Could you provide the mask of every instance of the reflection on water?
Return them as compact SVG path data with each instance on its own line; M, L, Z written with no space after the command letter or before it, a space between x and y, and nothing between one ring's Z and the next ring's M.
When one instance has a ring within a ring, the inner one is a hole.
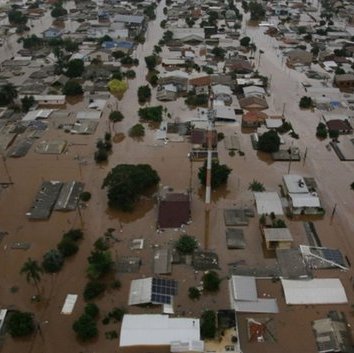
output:
M84 96L83 95L79 95L77 96L67 96L66 98L66 102L70 105L75 105L81 102L83 102L84 98Z
M217 188L217 190L213 190L211 196L211 201L215 203L222 199L226 199L226 198L230 191L227 189L227 185L226 184ZM201 186L200 187L198 190L197 194L201 200L204 200L205 198L205 187Z
M274 161L273 160L270 153L266 153L261 151L257 151L257 156L259 160L264 162L269 165L273 164Z
M113 143L117 143L117 144L122 142L125 138L125 134L123 133L115 133L115 134L112 139Z
M110 220L116 220L123 223L130 223L142 218L150 211L151 211L155 203L155 198L153 197L142 197L136 204L133 212L125 212L112 209L108 208L106 209L106 213L109 217Z

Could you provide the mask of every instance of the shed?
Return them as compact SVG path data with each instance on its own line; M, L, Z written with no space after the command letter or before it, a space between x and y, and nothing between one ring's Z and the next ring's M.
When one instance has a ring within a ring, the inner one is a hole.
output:
M172 266L171 265L172 257L171 250L167 248L163 248L165 249L158 249L154 251L154 260L153 264L154 270L154 274L170 274Z
M157 224L158 228L177 228L189 222L191 218L191 214L190 195L187 193L166 192L161 194L159 198L158 211L158 219Z
M243 229L235 228L226 228L226 238L227 248L230 249L245 249L246 245L244 235Z
M288 249L292 246L293 240L293 238L288 228L265 228L265 226L262 230L264 237L265 242L267 250L273 250L278 248L281 249Z
M269 214L273 213L276 215L282 215L284 214L280 198L277 192L254 192L255 200L256 202L257 212L259 215L266 214L271 215Z

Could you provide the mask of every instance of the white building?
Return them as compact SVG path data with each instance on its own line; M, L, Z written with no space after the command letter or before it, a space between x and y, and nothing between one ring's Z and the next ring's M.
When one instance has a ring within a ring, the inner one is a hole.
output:
M200 338L200 324L199 319L193 318L171 318L166 315L152 314L132 315L124 315L121 328L120 337L120 347L139 346L170 346L171 352L184 352L188 351L199 352L204 352L204 343Z

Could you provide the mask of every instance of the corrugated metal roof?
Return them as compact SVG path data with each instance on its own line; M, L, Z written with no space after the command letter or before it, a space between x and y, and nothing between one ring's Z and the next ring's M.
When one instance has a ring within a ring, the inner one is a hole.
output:
M200 341L200 326L199 319L193 318L170 318L166 315L144 314L146 315L124 315L121 328L120 337L120 346L151 346L170 345L176 341L185 342ZM197 347L197 345L192 346Z
M295 280L281 279L282 284L285 296L286 304L336 304L347 303L348 301L344 288L340 280L336 278L315 278L317 279L305 280Z

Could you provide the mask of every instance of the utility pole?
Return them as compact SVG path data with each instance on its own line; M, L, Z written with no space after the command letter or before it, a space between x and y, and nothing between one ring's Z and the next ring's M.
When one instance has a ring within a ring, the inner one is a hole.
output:
M6 159L5 155L3 154L2 153L2 158L4 166L4 169L7 177L9 181L9 183L13 184L12 183L12 179L10 174L8 170Z
M307 154L308 150L306 146L304 154L303 165L305 165L306 157L307 159Z
M208 249L209 235L210 210L211 196L211 189L212 167L212 162L213 146L212 144L214 127L215 113L213 109L213 98L211 94L211 88L209 91L209 102L210 106L208 112L208 128L207 132L208 146L207 162L206 179L205 207L205 233L204 246L206 251Z

